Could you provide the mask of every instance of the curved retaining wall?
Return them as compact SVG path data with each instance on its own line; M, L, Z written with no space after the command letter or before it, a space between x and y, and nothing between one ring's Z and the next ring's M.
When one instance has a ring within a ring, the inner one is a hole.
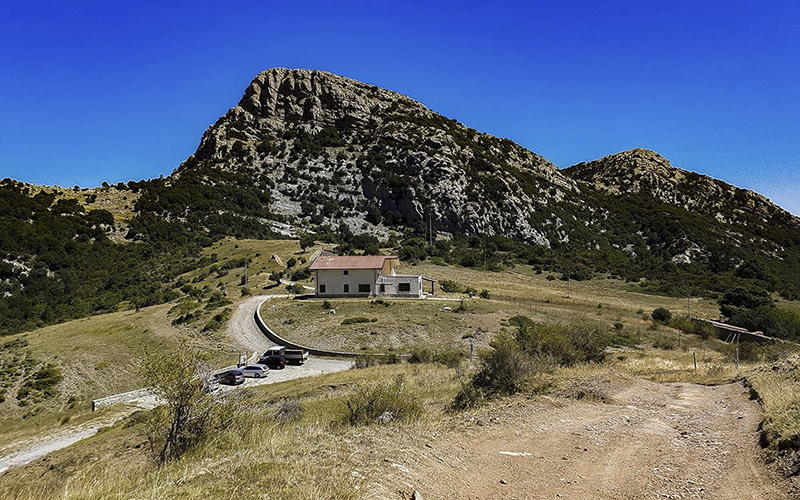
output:
M118 403L134 401L142 397L153 396L153 394L149 389L145 388L131 391L124 393L117 394L94 400L92 400L92 411L95 411L103 407Z
M279 345L295 349L302 349L306 351L311 355L319 356L342 357L352 358L359 357L368 356L368 354L347 352L322 350L301 345L287 340L278 335L266 325L261 316L260 311L264 303L270 299L264 299L258 306L255 312L254 317L257 326L267 338ZM402 358L408 357L407 353L396 356Z

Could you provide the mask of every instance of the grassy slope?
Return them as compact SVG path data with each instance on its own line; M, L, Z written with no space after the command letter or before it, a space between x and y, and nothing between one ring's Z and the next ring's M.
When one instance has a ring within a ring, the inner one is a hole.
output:
M29 345L23 350L39 363L50 362L59 367L65 379L58 385L58 396L34 405L19 407L13 397L19 384L9 388L6 401L0 404L0 447L18 439L29 438L60 426L62 421L83 422L98 417L90 412L91 400L108 395L140 388L139 366L146 352L180 348L184 344L209 354L213 364L220 366L228 364L234 359L224 327L217 331L202 331L205 322L225 307L233 308L241 296L239 284L244 268L234 268L221 278L213 275L194 285L201 288L206 285L214 287L220 282L234 303L212 308L197 307L202 312L196 321L187 325L175 326L171 324L178 314L174 303L145 308L138 312L131 309L76 320L0 339L4 343L20 338L26 339ZM260 288L268 284L267 275L273 270L281 268L271 257L275 253L285 260L300 250L296 241L277 241L261 242L253 240L236 241L228 239L217 243L205 252L218 254L218 264L248 255L250 260L251 285ZM195 270L183 276L190 281L203 270ZM67 194L81 195L66 189Z
M400 426L401 432L433 433L458 423L442 411L458 389L462 372L435 365L401 365L346 372L267 386L247 391L247 407L240 430L227 430L180 461L158 472L148 460L141 424L120 425L93 438L52 454L46 466L41 461L8 473L0 482L0 497L47 498L69 485L69 497L109 498L130 497L147 490L155 498L187 498L285 491L288 498L346 498L360 495L344 457L359 452L361 441L372 431L338 426L344 399L359 381L387 381L401 375L428 410L422 420ZM404 269L440 279L453 279L479 289L488 288L498 300L474 299L468 303L469 312L443 314L442 306L458 307L459 303L407 301L393 301L390 307L370 305L368 300L333 300L338 315L321 315L321 301L275 301L276 309L266 311L270 323L290 338L298 331L282 321L291 317L313 323L317 337L341 337L340 343L369 350L392 347L397 350L421 343L431 347L446 346L454 341L465 347L462 336L480 326L492 334L502 330L508 316L522 313L544 322L565 322L577 319L623 324L623 334L643 345L638 349L622 349L607 362L614 371L661 381L725 382L737 375L729 352L717 341L682 335L667 327L653 328L641 315L661 305L680 312L686 301L638 293L633 285L611 280L572 283L570 298L566 298L566 284L523 269L497 273L425 264ZM200 347L216 349L226 341L218 334L199 334L197 328L171 327L170 304L140 311L125 311L62 324L26 334L33 352L62 366L66 379L61 388L60 405L71 392L86 398L135 387L132 362L145 348L170 348L177 345L177 331ZM266 242L223 240L206 252L217 253L219 261L249 255L251 289L284 293L284 287L270 287L269 271L283 269L271 255L303 257L295 241ZM22 424L9 413L0 426L16 437L35 426L54 426L60 414L53 410ZM224 287L231 298L238 299L242 269L233 269L225 276L207 275L193 286ZM272 414L283 397L302 401L301 417L288 426L275 421ZM585 366L547 374L556 386L581 377L593 377L610 366ZM784 391L763 392L766 410L783 418L798 398L785 403ZM714 301L693 299L693 313L712 318L716 313ZM340 320L355 314L380 318L376 323L343 327ZM109 371L120 361L129 376L118 376ZM395 335L408 326L418 335ZM697 376L693 368L692 354L696 352L699 364ZM771 386L786 387L789 374ZM191 281L205 270L197 270L184 276ZM653 344L672 344L672 349L654 349ZM756 368L743 364L740 373Z

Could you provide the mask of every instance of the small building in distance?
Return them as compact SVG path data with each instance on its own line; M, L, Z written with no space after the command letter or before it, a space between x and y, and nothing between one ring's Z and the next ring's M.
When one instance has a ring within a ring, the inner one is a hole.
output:
M426 285L430 285L430 295L434 293L435 280L419 275L396 275L396 269L399 265L399 259L395 256L348 256L320 255L310 265L309 270L314 272L316 297L409 297L424 298Z

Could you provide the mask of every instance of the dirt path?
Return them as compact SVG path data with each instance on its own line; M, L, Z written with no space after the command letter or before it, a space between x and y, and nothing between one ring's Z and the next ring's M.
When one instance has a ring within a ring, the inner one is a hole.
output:
M505 408L495 408L476 417L476 423L456 435L449 434L420 444L403 443L395 449L411 450L399 457L390 450L382 450L391 457L382 470L372 468L373 473L385 475L373 483L375 497L387 498L409 498L415 488L427 499L628 499L787 499L787 485L769 474L763 464L757 444L758 405L748 399L748 393L738 384L710 387L687 384L660 385L642 381L628 382L611 397L610 403L588 403L567 399L554 399L544 403L518 401Z

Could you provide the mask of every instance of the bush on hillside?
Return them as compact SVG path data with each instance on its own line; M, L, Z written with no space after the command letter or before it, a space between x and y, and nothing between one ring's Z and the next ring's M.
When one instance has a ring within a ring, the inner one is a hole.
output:
M509 319L509 323L518 328L514 334L503 333L495 337L491 343L492 349L482 352L478 369L467 383L463 385L452 404L452 409L463 409L475 406L488 399L534 389L537 376L543 371L559 366L567 366L583 362L598 362L604 359L606 347L614 343L615 338L599 326L589 323L577 323L565 325L541 325L524 316L516 316Z
M345 400L346 411L344 417L344 422L350 425L366 425L374 423L386 423L394 421L406 421L417 417L422 414L422 408L415 396L409 391L401 377L397 377L393 382L382 382L370 384L362 383L357 386L353 394Z
M651 314L652 319L661 323L666 323L671 320L673 314L669 310L663 307L659 307L654 310Z
M440 280L439 284L442 291L448 293L460 293L464 291L464 287L456 281L452 280L445 280Z

